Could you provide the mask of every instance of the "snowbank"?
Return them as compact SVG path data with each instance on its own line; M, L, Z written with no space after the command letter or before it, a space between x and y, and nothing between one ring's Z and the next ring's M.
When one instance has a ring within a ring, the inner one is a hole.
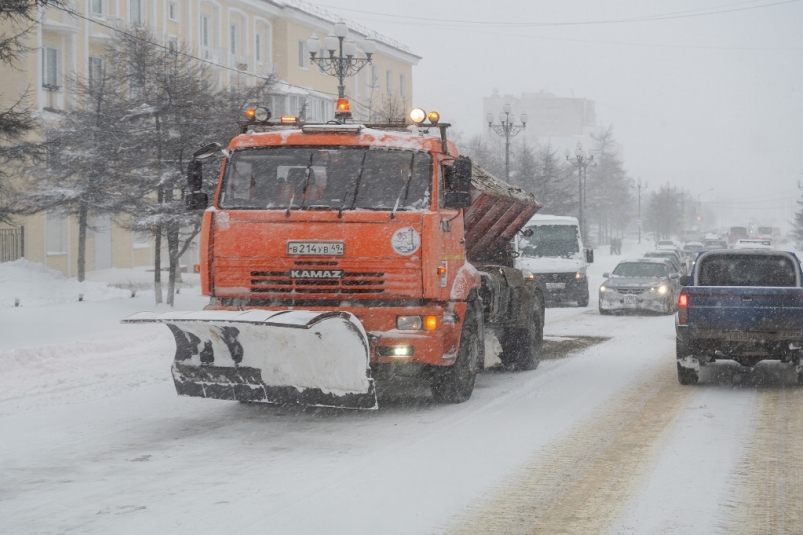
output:
M14 306L15 299L20 299L20 306L37 306L69 302L77 302L81 293L85 301L98 301L130 296L130 291L111 287L104 283L88 281L79 282L41 264L32 262L25 259L20 259L12 262L0 263L0 307Z

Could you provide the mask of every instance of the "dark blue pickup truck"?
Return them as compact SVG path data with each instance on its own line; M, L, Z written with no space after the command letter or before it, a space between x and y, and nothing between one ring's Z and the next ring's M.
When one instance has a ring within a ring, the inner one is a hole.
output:
M794 254L776 250L713 250L699 254L691 275L680 280L684 285L678 297L678 311L676 317L676 351L678 378L681 384L695 384L698 380L700 366L720 360L733 360L744 366L753 366L761 360L777 360L795 365L799 384L803 384L803 365L801 361L803 342L803 276L799 261Z

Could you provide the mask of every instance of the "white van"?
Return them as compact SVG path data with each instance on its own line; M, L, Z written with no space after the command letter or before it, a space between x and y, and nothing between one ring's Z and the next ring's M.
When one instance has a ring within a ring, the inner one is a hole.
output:
M593 250L585 249L581 240L577 218L561 216L535 215L518 235L515 241L518 254L516 261L516 268L527 270L535 274L542 288L547 304L574 302L581 307L588 307L589 297L588 280L586 274L587 265L593 262Z

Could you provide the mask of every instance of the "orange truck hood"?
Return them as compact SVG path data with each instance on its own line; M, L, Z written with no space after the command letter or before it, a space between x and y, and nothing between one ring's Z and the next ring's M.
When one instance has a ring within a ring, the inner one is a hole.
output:
M220 297L278 300L297 299L375 300L380 299L420 299L423 294L422 269L422 239L424 214L420 212L398 212L392 221L388 211L344 211L341 219L335 211L294 210L287 216L284 210L259 211L235 210L215 210L211 227L214 259L211 276L214 295ZM343 254L290 254L287 242L343 243Z

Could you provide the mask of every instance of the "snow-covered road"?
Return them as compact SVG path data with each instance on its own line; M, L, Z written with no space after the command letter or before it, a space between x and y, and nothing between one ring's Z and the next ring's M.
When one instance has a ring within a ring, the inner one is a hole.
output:
M149 306L147 297L0 311L5 339L0 348L0 532L32 534L77 533L286 533L290 534L429 533L803 533L803 395L792 372L776 364L759 365L752 371L725 365L704 369L698 387L680 387L675 376L673 318L599 316L594 291L589 309L547 309L547 356L537 370L523 373L488 372L479 377L472 400L460 405L432 404L426 389L410 392L397 387L382 391L379 411L367 412L259 406L176 397L169 375L173 339L163 326L117 326L117 318ZM599 254L590 271L593 290L618 259ZM202 297L181 294L179 307L196 310L204 304ZM45 321L39 330L31 328L33 318Z

